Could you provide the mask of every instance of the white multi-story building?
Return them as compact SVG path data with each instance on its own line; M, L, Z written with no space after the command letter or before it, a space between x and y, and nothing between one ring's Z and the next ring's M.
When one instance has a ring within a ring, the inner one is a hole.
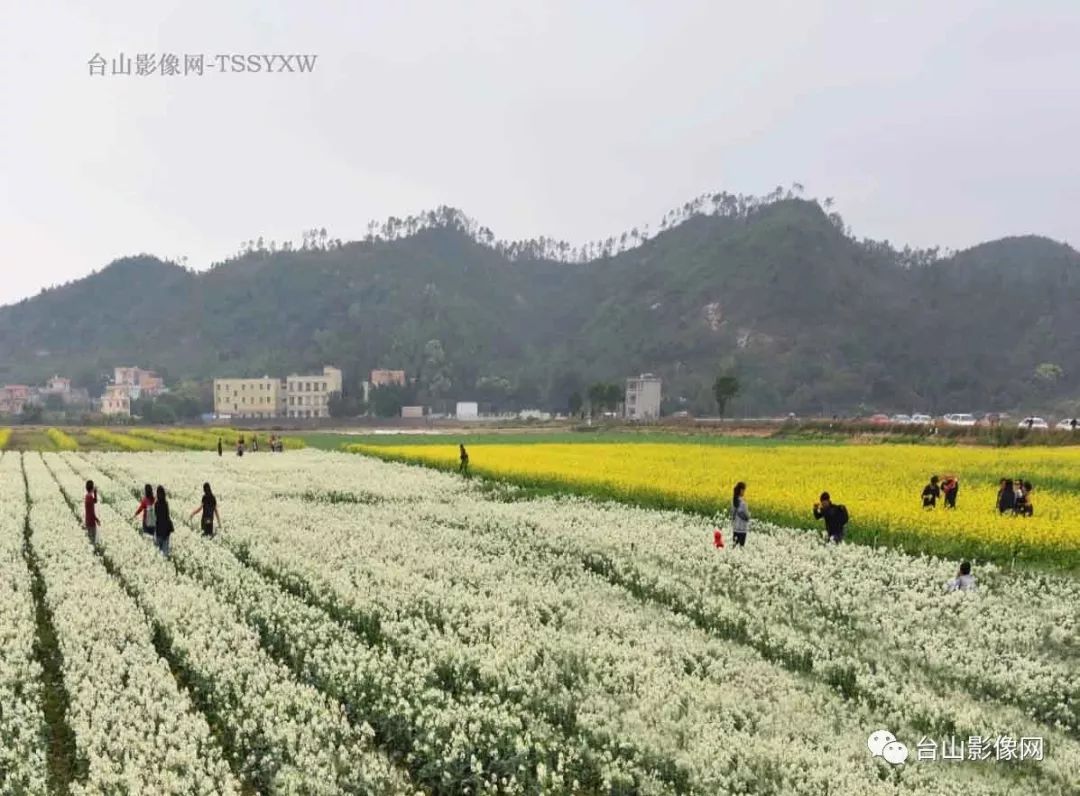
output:
M285 408L285 386L281 379L265 376L261 378L231 378L214 380L214 412L219 417L256 418L273 418L283 416Z
M330 418L329 405L330 396L342 391L342 373L340 369L329 366L324 366L322 375L290 375L286 380L286 416L290 418Z
M660 415L661 395L661 379L651 374L643 374L638 377L627 379L624 408L626 419L643 420L657 419Z

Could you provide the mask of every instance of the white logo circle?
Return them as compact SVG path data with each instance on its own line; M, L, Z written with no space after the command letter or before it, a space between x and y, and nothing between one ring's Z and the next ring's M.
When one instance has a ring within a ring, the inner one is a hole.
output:
M904 743L897 741L892 741L884 746L882 753L882 757L888 762L893 765L900 765L904 763L908 756L908 749Z
M877 730L870 735L867 742L867 745L872 755L876 757L880 757L885 746L890 743L896 741L895 736L890 732L886 730Z

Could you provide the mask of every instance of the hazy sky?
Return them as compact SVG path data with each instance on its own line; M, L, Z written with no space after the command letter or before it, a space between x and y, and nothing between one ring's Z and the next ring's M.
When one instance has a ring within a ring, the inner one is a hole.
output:
M0 303L88 273L117 257L144 251L203 267L232 253L249 237L299 240L301 229L325 225L333 238L362 238L368 221L449 204L463 209L506 239L547 234L577 243L657 220L664 211L705 190L759 193L800 180L811 195L831 196L857 235L958 248L1008 234L1039 233L1080 246L1080 2L840 2L661 1L305 2L286 0L61 2L57 0L0 0ZM109 61L121 54L318 54L314 73L90 76L88 62L97 52Z

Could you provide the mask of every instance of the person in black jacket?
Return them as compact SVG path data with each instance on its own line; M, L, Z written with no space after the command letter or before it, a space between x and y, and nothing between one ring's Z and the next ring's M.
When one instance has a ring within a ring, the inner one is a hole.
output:
M846 507L841 504L833 504L829 492L823 492L820 496L820 502L814 504L813 511L814 519L824 519L829 541L838 544L843 541L844 529L848 521L848 513Z
M925 509L934 509L938 500L941 495L941 489L939 485L939 479L937 475L933 475L928 483L922 492L922 507Z
M155 537L158 548L167 558L169 554L170 539L173 531L173 525L164 487L159 485L156 491L156 499L155 503L156 521Z
M1016 504L1016 494L1014 490L1014 485L1012 479L1001 479L999 489L997 500L997 508L1000 514L1006 514L1014 511Z
M217 501L212 491L209 483L204 483L203 488L203 495L201 501L201 505L191 512L191 517L201 513L201 519L200 524L203 537L211 538L214 534L214 522L215 518L220 526L221 519L217 507Z

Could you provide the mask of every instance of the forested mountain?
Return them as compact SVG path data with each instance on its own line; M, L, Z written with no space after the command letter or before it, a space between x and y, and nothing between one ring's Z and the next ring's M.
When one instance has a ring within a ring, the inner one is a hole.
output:
M1064 245L1039 237L1006 238L944 257L854 239L836 214L790 194L749 202L722 193L687 206L652 235L639 231L576 249L552 240L506 245L452 209L386 225L363 241L342 244L314 234L301 248L273 251L258 246L199 274L147 255L118 260L95 274L0 310L0 382L37 382L58 371L90 386L116 363L156 368L170 379L289 373L332 363L342 367L352 388L373 367L403 368L418 379L424 401L474 399L506 406L565 407L570 394L591 384L649 371L664 377L667 409L711 410L710 384L721 369L735 371L744 389L732 406L740 413L834 413L858 409L954 411L1040 406L1080 396L1080 254Z

